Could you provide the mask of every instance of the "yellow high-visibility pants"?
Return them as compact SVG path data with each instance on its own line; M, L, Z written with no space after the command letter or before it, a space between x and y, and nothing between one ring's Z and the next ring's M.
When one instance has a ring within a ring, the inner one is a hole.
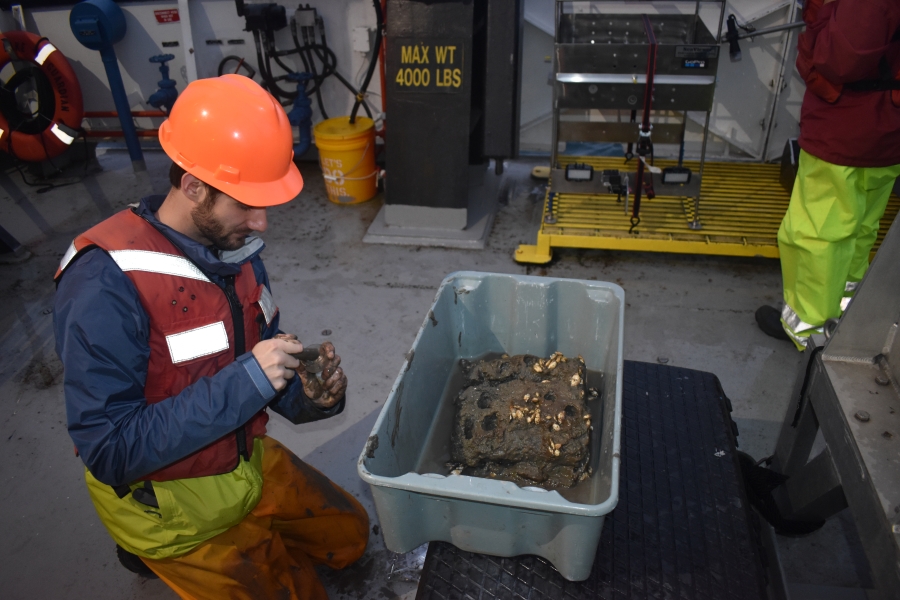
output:
M184 600L254 600L273 598L312 600L327 599L327 595L313 567L320 563L338 570L356 561L364 552L368 538L369 522L367 513L357 500L318 471L303 462L275 440L265 437L263 441L263 487L260 502L242 522L208 541L184 556L161 560L143 559L146 564Z
M783 278L784 306L781 317L784 328L799 348L803 349L810 334L821 329L826 320L840 316L846 304L843 300L851 295L868 268L870 252L878 234L880 222L894 183L900 173L900 165L874 168L846 167L829 163L801 150L797 175L789 206L778 232L778 241Z

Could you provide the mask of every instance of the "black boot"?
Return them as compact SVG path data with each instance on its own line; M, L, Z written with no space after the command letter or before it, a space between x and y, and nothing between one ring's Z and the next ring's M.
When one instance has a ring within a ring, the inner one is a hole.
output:
M776 339L790 341L790 338L785 331L781 322L781 313L775 308L771 306L765 305L756 310L755 316L758 326L765 334Z
M142 577L150 579L159 578L138 556L127 551L117 544L116 549L116 554L121 564L128 570Z

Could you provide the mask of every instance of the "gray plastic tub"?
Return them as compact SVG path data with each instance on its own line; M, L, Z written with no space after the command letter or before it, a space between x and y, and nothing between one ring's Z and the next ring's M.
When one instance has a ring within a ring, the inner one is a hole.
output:
M386 546L394 552L405 553L428 541L445 540L464 550L500 556L537 555L548 559L568 580L585 580L590 573L605 517L618 501L624 291L617 285L603 282L458 271L444 279L358 461L358 473L371 487ZM602 379L588 377L588 385L601 389L600 399L592 402L592 478L562 493L495 480L449 474L446 465L453 402L442 402L450 386L458 386L457 363L460 358L479 358L488 353L529 354L545 357L558 350L569 356L582 355L589 371L603 372Z

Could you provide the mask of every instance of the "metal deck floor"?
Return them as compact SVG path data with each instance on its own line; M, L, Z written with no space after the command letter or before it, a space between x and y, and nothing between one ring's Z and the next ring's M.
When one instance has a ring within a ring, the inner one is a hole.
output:
M611 195L553 194L553 213L557 221L551 225L543 221L534 245L520 245L514 257L519 262L544 263L552 259L552 248L576 248L666 252L713 255L778 257L777 232L791 197L779 182L780 165L772 164L706 162L699 206L701 230L691 230L688 226L694 219L694 202L692 198L669 196L642 199L639 224L631 234L630 212L626 214L624 204ZM624 159L613 157L585 157L561 156L561 164L581 163L593 166L595 170L624 168ZM900 209L900 196L891 195L875 248L879 245L889 226ZM672 160L656 160L655 165L663 168L677 164ZM551 209L549 190L544 199L544 215ZM696 173L699 167L697 162L684 162Z

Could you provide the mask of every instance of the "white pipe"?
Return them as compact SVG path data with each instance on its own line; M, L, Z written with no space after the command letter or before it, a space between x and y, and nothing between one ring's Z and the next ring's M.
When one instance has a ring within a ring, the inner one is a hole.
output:
M188 0L178 0L178 6L182 35L182 42L184 47L186 72L189 83L198 79L194 46L189 9L189 4Z

